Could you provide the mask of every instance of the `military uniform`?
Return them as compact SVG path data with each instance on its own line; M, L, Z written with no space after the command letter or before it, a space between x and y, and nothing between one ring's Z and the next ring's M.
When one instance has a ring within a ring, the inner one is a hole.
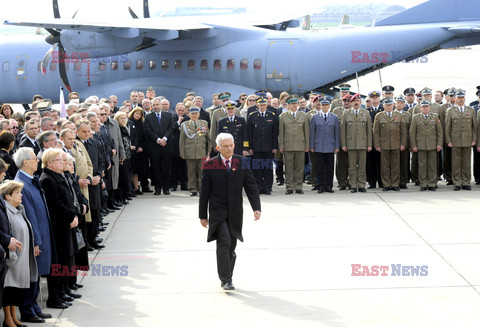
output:
M444 177L447 182L447 185L451 185L453 184L452 173L452 148L448 147L446 143L443 146L443 167ZM450 103L446 103L441 106L441 110L444 117L446 118L447 111L454 106L454 105ZM445 135L446 131L445 124L445 120L442 126L444 134L444 143L446 142L446 138Z
M279 121L279 149L284 149L285 176L286 182L286 190L299 191L303 189L303 176L305 157L305 150L309 148L309 128L307 114L298 110L294 114L291 112L286 112L281 115Z
M413 116L410 128L410 147L418 149L418 175L420 187L424 189L427 187L434 190L437 184L437 146L443 146L443 132L439 118L436 114L430 113L425 117L422 113L420 113Z
M446 131L445 135L447 144L452 143L452 177L454 186L458 187L462 186L466 187L470 187L471 177L471 154L472 142L477 142L477 129L475 117L475 112L473 108L464 105L463 110L457 106L449 109L446 116Z
M227 133L231 134L234 138L234 145L235 143L234 153L238 155L242 156L244 150L247 151L249 146L247 134L247 126L244 118L236 115L232 117L234 118L226 117L220 120L218 124L218 133Z
M188 187L190 192L196 193L200 190L202 170L202 162L208 156L208 151L211 147L211 142L207 122L203 120L197 120L195 123L192 119L181 124L179 146L180 156L185 158L187 166L188 178Z
M263 114L259 111L251 113L247 122L247 132L249 143L249 150L253 152L251 162L251 167L257 182L258 189L260 194L270 193L272 189L273 179L273 161L274 155L273 150L278 150L278 120L275 113L267 111Z
M349 165L348 160L348 153L340 149L336 156L336 168L335 173L338 184L341 190L345 189L348 185L348 169ZM332 111L339 119L340 122L346 109L344 108L342 103L342 106L336 108Z
M409 134L411 123L412 117L410 113L402 109L401 115L402 114L405 122L406 136L406 149L400 152L400 188L405 188L409 180L410 166L410 150L411 148ZM393 112L398 112L397 110Z
M360 108L357 115L354 109L345 110L341 122L341 144L342 148L347 148L349 164L349 182L353 193L358 189L365 189L366 179L366 162L367 148L372 146L372 121L369 113L366 109Z
M384 111L377 114L375 118L373 136L375 149L380 148L381 152L381 173L382 183L384 188L392 188L398 191L400 182L400 157L401 147L406 147L406 131L405 122L402 114L394 111L390 113Z
M379 186L379 187L383 187L381 176L381 153L377 151L373 147L372 151L367 153L366 170L367 181L369 185L369 188L376 188L377 181ZM374 120L376 115L384 110L383 105L381 104L377 107L371 107L367 109L370 115L372 126L373 127ZM373 146L373 142L372 144L369 146Z
M311 167L310 174L310 179L312 186L312 190L316 190L318 189L317 170L316 163L316 159L314 154L310 153L309 155ZM314 108L311 109L311 110L307 112L307 118L308 124L310 127L312 119L313 115L314 115L321 112L322 111L318 111Z

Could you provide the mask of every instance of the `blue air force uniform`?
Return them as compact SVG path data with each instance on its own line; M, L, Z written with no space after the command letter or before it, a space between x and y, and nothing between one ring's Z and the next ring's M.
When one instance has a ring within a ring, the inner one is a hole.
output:
M218 133L230 133L233 137L235 146L234 153L241 156L243 151L248 151L249 145L247 134L247 125L244 118L234 115L233 118L228 117L228 116L222 119L218 122Z

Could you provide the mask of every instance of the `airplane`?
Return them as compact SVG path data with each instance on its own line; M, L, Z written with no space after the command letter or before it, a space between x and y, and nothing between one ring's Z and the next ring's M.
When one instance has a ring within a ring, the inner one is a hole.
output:
M0 93L0 102L29 103L33 94L41 94L46 98L55 99L62 84L69 90L78 91L83 98L93 94L104 98L114 93L121 99L127 99L131 90L145 90L152 85L158 95L164 95L174 103L182 100L189 90L207 98L215 92L228 91L235 95L243 92L250 94L257 90L265 89L276 95L283 91L302 95L312 90L331 94L337 85L400 61L409 61L440 49L480 44L480 2L473 0L453 0L445 7L446 0L431 0L366 26L316 31L293 29L301 23L290 16L280 21L264 20L247 16L243 24L230 16L216 16L150 17L147 0L143 1L144 17L140 18L129 8L132 19L128 21L94 23L60 18L57 0L53 0L54 19L45 21L4 21L9 25L38 27L45 28L50 34L46 42L36 37L27 40L23 38L8 39L1 42L2 51L0 55L2 87Z

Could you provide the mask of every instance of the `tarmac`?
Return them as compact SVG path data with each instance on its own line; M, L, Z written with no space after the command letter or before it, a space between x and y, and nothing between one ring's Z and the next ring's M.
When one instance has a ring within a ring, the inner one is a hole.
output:
M206 231L198 221L198 197L193 198L185 191L177 191L168 196L140 195L121 210L106 217L110 227L101 236L105 238L103 250L90 252L92 268L87 275L79 277L82 297L66 310L43 308L54 316L41 326L261 326L383 326L479 326L480 317L480 264L477 256L480 251L480 186L473 186L473 190L455 192L440 181L438 192L421 192L410 183L408 190L383 192L378 189L362 194L336 190L335 194L320 194L310 191L310 185L304 185L305 194L284 195L285 188L275 186L271 196L262 195L262 218L255 222L247 198L244 199L244 242L237 245L237 259L233 280L236 290L228 293L222 289L216 272L215 243L206 243ZM46 283L42 282L43 301L40 305L45 307Z

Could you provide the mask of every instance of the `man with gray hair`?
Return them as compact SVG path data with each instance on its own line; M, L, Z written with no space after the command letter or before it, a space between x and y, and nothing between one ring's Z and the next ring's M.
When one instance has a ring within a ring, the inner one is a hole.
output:
M79 104L74 102L70 102L67 106L66 108L67 116L66 118L68 119L71 115L75 114L78 108L79 108Z
M6 130L10 132L12 132L12 125L9 119L1 119L0 122L0 132L4 130Z
M40 175L42 170L41 167L41 161L43 154L46 149L56 147L56 143L57 139L56 134L54 131L45 131L40 133L39 133L36 138L37 143L39 144L41 149L37 155L37 159L39 160L38 168L36 174L36 175Z

